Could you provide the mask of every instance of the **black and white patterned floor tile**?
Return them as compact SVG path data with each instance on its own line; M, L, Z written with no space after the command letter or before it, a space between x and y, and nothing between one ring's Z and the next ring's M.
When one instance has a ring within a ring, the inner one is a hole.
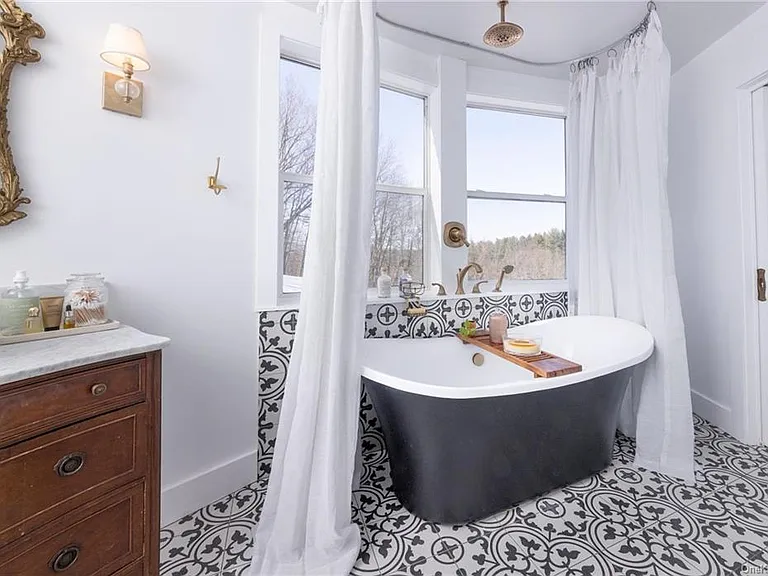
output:
M224 498L176 521L161 530L160 539L161 543L160 558L162 576L198 576L219 575L222 562L225 556L225 547L230 516L232 511L233 495L229 495Z
M226 569L221 572L221 576L245 576L250 565L251 564L243 564L227 569Z
M380 458L365 463L361 485L354 495L359 514L365 523L366 531L364 544L368 546L379 570L384 574L399 574L411 569L425 570L424 566L430 566L436 573L451 568L458 555L463 543L471 534L471 529L465 525L450 526L423 521L410 513L402 506L392 491L387 457L384 453Z
M621 462L629 464L633 462L635 455L635 440L618 431L617 432L616 438L613 449L613 458L614 462Z
M225 556L222 563L222 576L239 576L250 564L252 557L252 538L253 530L257 525L265 497L266 491L255 482L233 494L232 511L229 523L229 528L225 545Z
M634 440L618 433L611 465L600 473L482 520L455 526L425 522L409 513L393 495L387 455L375 431L375 412L368 411L363 418L369 443L363 454L363 474L359 488L353 494L353 518L360 528L362 544L352 576L670 576L735 576L749 573L768 573L768 449L742 444L718 428L695 416L697 483L689 485L663 475L633 466ZM266 492L255 483L163 529L161 576L243 576L250 562L251 536Z

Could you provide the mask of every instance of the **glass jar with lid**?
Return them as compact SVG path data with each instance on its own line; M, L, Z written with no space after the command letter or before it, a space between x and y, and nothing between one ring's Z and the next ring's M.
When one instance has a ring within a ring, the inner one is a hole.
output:
M70 305L74 316L76 327L104 324L109 321L107 313L108 295L107 287L103 275L96 273L81 273L71 275L67 280L67 285L64 298L64 306Z

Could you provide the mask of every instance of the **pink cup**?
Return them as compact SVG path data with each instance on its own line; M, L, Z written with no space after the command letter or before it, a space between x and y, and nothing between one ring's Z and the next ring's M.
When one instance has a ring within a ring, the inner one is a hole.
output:
M490 316L489 321L489 330L490 340L492 343L501 344L504 336L508 327L508 319L506 315L499 313L495 313Z

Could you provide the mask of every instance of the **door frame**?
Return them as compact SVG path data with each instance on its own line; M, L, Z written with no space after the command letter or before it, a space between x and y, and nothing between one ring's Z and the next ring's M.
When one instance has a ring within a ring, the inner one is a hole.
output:
M768 71L737 88L739 151L739 176L742 232L743 302L744 350L743 354L744 370L744 382L731 382L732 412L732 427L742 441L752 444L768 441L768 342L766 342L766 362L761 362L759 303L757 299L756 271L758 267L768 268L768 254L758 255L757 219L768 222L768 203L761 203L762 214L758 214L757 193L768 194L768 189L758 181L754 159L755 147L753 93L768 84Z

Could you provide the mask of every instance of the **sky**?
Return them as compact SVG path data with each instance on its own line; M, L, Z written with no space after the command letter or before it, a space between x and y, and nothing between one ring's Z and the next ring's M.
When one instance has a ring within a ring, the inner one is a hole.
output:
M471 108L467 108L467 186L469 190L534 194L564 195L565 190L565 172L564 119ZM500 200L477 200L469 199L467 228L470 241L491 240L513 235L526 235L565 227L565 204L511 202ZM386 89L380 91L380 143L392 141L409 186L424 187L425 99ZM304 92L307 98L316 104L319 90L320 73L318 69L286 60L281 60L281 83L290 77Z

